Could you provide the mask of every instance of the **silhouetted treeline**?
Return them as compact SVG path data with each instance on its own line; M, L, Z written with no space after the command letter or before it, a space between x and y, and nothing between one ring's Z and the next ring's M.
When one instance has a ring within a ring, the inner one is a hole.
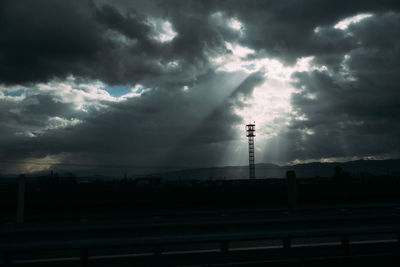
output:
M287 203L287 187L285 179L226 180L222 179L215 180L210 177L208 180L187 180L183 178L165 181L160 177L147 177L135 179L125 177L121 179L107 180L102 180L94 178L77 178L71 174L61 176L57 174L52 174L48 176L26 178L26 214L53 214L66 212L83 214L92 211L101 211L105 213L109 211L167 210L186 209L243 208L285 208ZM316 177L305 179L297 179L298 189L299 205L317 204L354 203L400 200L400 179L397 174L391 175L375 176L364 174L350 175L339 167L335 169L335 174L329 178ZM0 202L1 216L9 217L15 214L17 185L17 179L0 179Z

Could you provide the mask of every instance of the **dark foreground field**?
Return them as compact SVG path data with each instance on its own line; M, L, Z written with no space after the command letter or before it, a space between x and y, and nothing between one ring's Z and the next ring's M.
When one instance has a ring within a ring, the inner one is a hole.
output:
M19 185L15 182L2 183L1 203L0 252L2 258L0 266L249 266L367 266L398 266L400 247L400 180L392 177L378 177L367 179L336 180L319 178L297 180L298 208L288 209L288 187L284 179L229 180L210 181L183 181L165 182L157 178L135 180L101 181L97 180L81 182L73 179L46 178L26 180L24 223L16 223L17 191Z
M72 216L86 216L90 214L109 215L122 212L127 215L138 212L160 212L164 211L171 212L182 210L243 209L259 208L264 209L285 209L287 205L287 184L285 179L226 180L208 181L165 181L155 178L132 180L128 179L105 181L96 180L80 182L75 179L52 179L48 178L36 179L25 178L25 219L44 218ZM400 201L400 179L389 177L376 177L369 179L356 179L335 182L327 178L297 179L298 207L374 203L382 203ZM17 178L11 182L3 183L0 188L0 221L11 221L15 218L17 203Z

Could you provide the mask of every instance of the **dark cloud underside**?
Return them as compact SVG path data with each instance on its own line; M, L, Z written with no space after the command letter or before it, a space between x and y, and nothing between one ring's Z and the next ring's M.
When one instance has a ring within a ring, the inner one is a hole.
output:
M65 154L65 162L79 161L89 163L105 162L130 164L169 165L201 166L222 164L228 143L237 140L237 128L244 120L234 111L246 106L255 88L266 82L262 69L249 75L243 71L227 72L217 71L213 58L231 56L233 52L225 47L227 42L255 50L247 59L275 58L289 67L302 57L314 57L312 61L316 69L293 74L293 85L297 91L291 96L291 105L294 112L289 125L267 143L269 149L280 153L259 157L264 160L287 161L298 159L379 155L395 156L399 154L400 112L398 103L400 99L400 14L399 1L159 1L120 1L0 0L0 82L2 93L0 100L0 159L15 160ZM131 87L151 88L138 97L133 97L123 101L112 101L107 97L95 101L81 92L93 90L82 86L65 94L66 87L81 83L89 84L101 82L106 86L119 85ZM363 13L373 14L358 23L350 24L346 30L333 27L338 21ZM19 99L7 97L8 90L25 88ZM242 32L228 25L229 18L239 21L243 27ZM76 108L80 102L92 104L88 107ZM163 34L170 38L166 41L159 38ZM61 87L57 92L46 87Z

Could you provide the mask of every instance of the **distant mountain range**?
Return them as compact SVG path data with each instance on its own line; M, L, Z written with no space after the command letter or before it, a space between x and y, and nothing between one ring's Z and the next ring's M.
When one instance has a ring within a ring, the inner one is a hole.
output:
M317 162L293 165L283 166L267 163L256 164L256 178L284 178L287 170L294 170L298 178L315 177L333 177L335 166L340 166L343 170L352 174L375 175L385 175L389 174L400 173L400 159L392 159L388 160L361 160L345 162L335 162L325 163ZM159 175L166 179L198 179L202 180L207 179L244 179L248 178L248 166L227 166L223 167L216 167L192 169L161 173Z
M141 169L135 172L130 172L130 169L118 168L94 168L74 170L72 169L55 169L54 173L58 173L64 177L81 177L87 179L108 179L123 178L126 173L128 178L157 177L161 177L166 180L187 179L205 180L210 179L216 180L219 179L248 179L248 165L243 166L232 166L216 167L200 168L169 171L162 171L156 172L150 168L146 169ZM400 159L390 159L388 160L361 160L345 162L337 162L325 163L317 162L302 164L282 166L268 163L262 163L256 164L256 178L284 178L287 170L295 170L297 178L318 177L333 177L335 166L339 166L345 171L351 174L376 175L388 175L396 173L400 174ZM47 176L51 173L48 170L29 174L28 177ZM13 177L17 177L18 174L3 175L0 178Z

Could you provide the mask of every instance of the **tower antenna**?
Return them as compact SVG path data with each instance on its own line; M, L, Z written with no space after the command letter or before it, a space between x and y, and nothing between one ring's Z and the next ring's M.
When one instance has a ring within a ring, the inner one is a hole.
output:
M248 137L249 149L249 179L255 179L255 158L254 147L255 127L255 122L251 123L246 125L246 136Z

